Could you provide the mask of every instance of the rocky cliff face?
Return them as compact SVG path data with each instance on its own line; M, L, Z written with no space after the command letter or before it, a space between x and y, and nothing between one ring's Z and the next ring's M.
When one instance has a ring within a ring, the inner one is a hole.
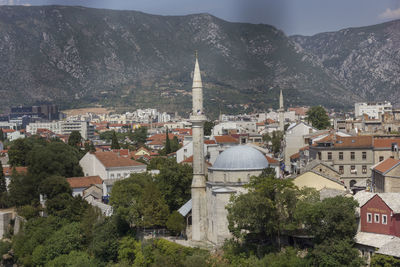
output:
M304 52L313 54L317 60L327 69L339 79L342 84L350 90L364 99L373 101L376 100L389 100L399 105L400 96L400 20L367 27L345 29L335 32L323 33L308 37L302 36L292 36L291 39L295 42L300 45Z
M168 111L189 112L191 104L191 75L194 63L194 51L198 50L205 90L205 105L209 113L250 111L259 109L264 110L273 105L276 109L280 89L284 89L285 105L323 104L329 107L349 107L355 101L385 96L388 91L399 97L395 87L399 84L399 46L399 32L395 23L364 29L353 29L307 37L297 36L289 38L282 32L270 26L227 22L206 14L183 16L156 16L133 11L119 11L57 6L36 7L0 6L0 106L4 108L14 104L31 104L49 101L56 103L63 107L73 107L97 104L122 108L156 107Z

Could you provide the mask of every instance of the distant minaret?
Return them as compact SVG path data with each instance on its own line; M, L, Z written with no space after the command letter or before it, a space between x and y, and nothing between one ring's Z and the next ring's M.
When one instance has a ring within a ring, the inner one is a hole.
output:
M279 115L279 130L283 132L284 130L284 114L283 97L282 90L280 90L279 107L279 111L278 109Z
M193 154L193 178L191 187L192 203L192 240L197 241L202 241L206 239L206 190L205 177L204 154L204 123L206 120L203 110L203 103L202 84L200 70L198 62L197 51L196 52L196 59L193 80L192 92L193 106L192 114L189 118L192 123Z

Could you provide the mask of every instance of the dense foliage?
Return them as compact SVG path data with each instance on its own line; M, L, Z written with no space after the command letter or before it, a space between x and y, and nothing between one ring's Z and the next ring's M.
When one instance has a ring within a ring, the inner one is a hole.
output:
M329 117L328 116L325 110L322 106L313 106L308 110L306 114L307 116L307 121L312 124L312 126L318 129L325 129L329 127L330 125Z

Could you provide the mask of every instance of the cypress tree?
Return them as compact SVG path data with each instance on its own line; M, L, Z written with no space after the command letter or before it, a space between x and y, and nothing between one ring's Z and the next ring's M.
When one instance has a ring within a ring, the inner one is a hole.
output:
M168 128L167 126L166 132L166 136L165 149L165 153L168 154L172 152L171 149L171 144L169 138L169 133Z
M116 135L115 131L114 130L112 138L111 149L120 149L120 147L117 136Z
M5 176L4 176L2 164L0 161L0 195L7 191L6 184Z
M4 139L4 134L2 128L0 128L0 141L4 141L5 137Z

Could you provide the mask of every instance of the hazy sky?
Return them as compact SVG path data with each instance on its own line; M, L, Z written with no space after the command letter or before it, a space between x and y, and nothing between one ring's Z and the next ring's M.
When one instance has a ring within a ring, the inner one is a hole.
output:
M84 0L0 0L0 5L48 5L52 4L67 5L78 5L90 7L127 10L136 10L152 14L169 15L183 15L195 13L208 13L229 21L270 24L282 30L289 35L297 34L310 35L321 32L338 30L342 28L364 26L375 24L395 19L400 19L400 0L196 0Z

